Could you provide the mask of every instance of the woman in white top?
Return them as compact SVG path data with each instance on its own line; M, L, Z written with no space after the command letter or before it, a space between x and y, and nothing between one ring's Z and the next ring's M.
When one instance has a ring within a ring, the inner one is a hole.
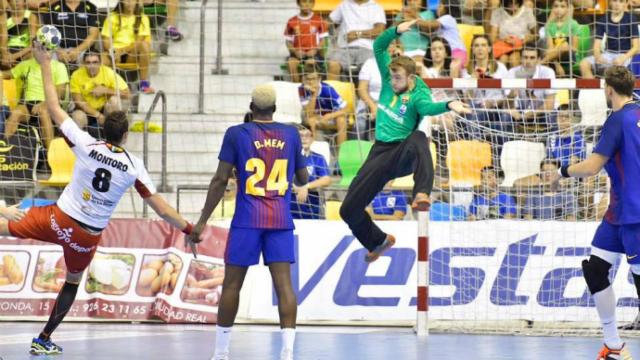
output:
M435 37L431 39L431 43L425 54L423 64L417 64L422 78L430 79L439 78L459 78L460 68L456 66L452 66L452 50L447 40L441 37ZM431 117L431 122L435 129L444 128L450 132L454 130L455 119L455 115L451 112L440 115ZM432 88L432 100L435 102L454 100L458 100L459 97L455 90L448 90ZM419 128L426 126L424 120Z
M505 112L498 111L508 106L507 94L501 89L476 89L467 91L466 95L474 110L474 114L470 117L484 125L497 130L506 131L511 131L512 127L512 118ZM495 60L492 51L491 41L487 35L475 35L471 44L471 57L467 67L463 72L463 78L470 78L481 79L486 78L501 79L508 78L509 74L507 68L500 62Z
M372 57L365 61L359 73L359 79L357 91L359 98L356 109L356 126L353 130L358 134L358 139L366 139L373 138L373 133L375 128L374 124L381 87L381 78L379 70L376 63L375 58ZM396 57L404 53L404 49L402 44L398 39L390 44L388 51L392 57Z

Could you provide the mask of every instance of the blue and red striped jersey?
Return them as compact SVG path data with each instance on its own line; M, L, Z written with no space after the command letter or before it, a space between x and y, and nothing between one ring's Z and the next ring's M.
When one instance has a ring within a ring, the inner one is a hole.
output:
M593 151L609 158L604 166L611 180L610 204L604 216L605 220L614 225L622 225L640 223L640 171L640 106L634 103L628 103L619 110L611 113L603 126L600 139Z
M226 131L220 153L218 158L235 166L238 178L238 188L235 213L231 225L235 227L266 229L294 229L290 208L291 186L296 170L306 167L306 162L302 155L302 146L298 131L295 127L279 123L253 120L253 122L245 123L231 127Z

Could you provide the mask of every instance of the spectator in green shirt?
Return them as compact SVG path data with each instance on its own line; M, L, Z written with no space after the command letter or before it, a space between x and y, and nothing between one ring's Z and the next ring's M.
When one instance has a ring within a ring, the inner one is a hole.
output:
M15 79L22 92L18 105L11 113L6 123L4 136L7 138L11 137L17 130L19 123L26 123L32 120L39 120L39 126L44 144L48 148L50 142L53 138L53 124L44 102L45 98L44 88L40 66L35 59L32 58L21 62L9 71L3 72L3 79ZM52 60L53 80L57 88L59 98L65 98L66 86L69 82L69 78L67 70L64 64L56 60Z
M565 70L574 63L577 50L578 38L577 34L579 25L571 16L570 6L568 0L554 0L551 14L545 28L545 34L547 45L546 53L541 62L555 68L556 74L560 77L565 75Z

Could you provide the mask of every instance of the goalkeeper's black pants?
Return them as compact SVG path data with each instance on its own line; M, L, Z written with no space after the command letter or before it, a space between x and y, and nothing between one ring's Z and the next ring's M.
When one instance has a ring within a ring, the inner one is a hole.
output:
M422 131L415 131L402 142L388 143L377 141L373 146L367 158L350 185L340 210L341 217L349 226L354 235L367 250L371 251L385 240L386 235L373 221L365 209L390 180L413 173L414 185L413 196L420 192L430 194L433 187L434 175L434 168L426 136Z

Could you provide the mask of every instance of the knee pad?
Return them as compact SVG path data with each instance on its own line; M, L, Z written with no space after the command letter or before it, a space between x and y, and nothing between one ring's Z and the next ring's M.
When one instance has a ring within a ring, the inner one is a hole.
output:
M606 261L596 256L591 255L589 259L582 262L582 268L584 277L591 294L594 294L603 290L610 286L610 282L608 278L609 271L612 265Z

